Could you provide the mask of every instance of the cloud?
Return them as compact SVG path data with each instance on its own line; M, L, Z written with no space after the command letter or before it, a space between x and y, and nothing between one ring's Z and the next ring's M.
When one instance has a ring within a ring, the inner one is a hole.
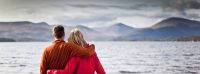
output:
M99 15L95 15L85 16L78 16L74 17L66 16L58 16L54 18L55 20L61 23L69 25L79 25L82 24L80 25L84 24L88 24L98 22L109 22L117 19L117 17L109 15L110 14L103 14L105 15L100 14Z
M166 0L168 1L163 0L161 5L164 11L173 11L179 13L183 15L188 15L184 12L187 11L189 9L200 9L200 0Z
M0 21L7 21L26 20L36 22L42 22L42 21L46 22L50 24L62 24L71 25L82 24L90 26L105 26L114 23L122 22L134 27L141 27L150 26L154 24L159 20L165 19L169 17L174 17L172 16L191 18L198 19L200 15L199 11L200 5L200 1L198 0L55 0L4 0L0 0Z
M119 21L130 26L133 26L137 28L149 27L163 19L159 18L153 18L143 17L139 17L135 16L137 17L121 17L116 20ZM148 26L147 24L148 22Z
M187 9L200 9L200 0L169 0L165 1L165 0L161 2L163 2L162 5L164 9L168 8L176 10L180 10L181 11Z

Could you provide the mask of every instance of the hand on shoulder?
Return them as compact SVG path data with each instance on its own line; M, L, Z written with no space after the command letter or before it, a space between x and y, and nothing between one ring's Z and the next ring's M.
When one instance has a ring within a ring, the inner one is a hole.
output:
M88 42L87 46L90 48L94 49L95 51L95 45L93 44L89 44Z

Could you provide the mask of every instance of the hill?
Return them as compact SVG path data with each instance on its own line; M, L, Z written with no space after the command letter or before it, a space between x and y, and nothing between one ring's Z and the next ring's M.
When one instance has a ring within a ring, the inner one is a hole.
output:
M126 40L161 40L173 38L177 37L194 36L200 36L200 22L192 20L181 18L175 17L171 17L173 18L168 18L160 22L159 22L151 27L147 28L140 29L134 32L132 32L132 34L126 36L122 36L117 39Z

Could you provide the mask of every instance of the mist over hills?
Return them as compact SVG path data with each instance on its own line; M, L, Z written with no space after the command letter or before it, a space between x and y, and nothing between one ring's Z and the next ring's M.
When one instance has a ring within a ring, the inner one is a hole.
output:
M125 35L127 35L132 32L136 30L136 28L134 28L125 24L121 23L117 23L115 24L114 24L110 26L105 27L93 28L96 30L105 34L105 35L109 35L112 36L117 37Z
M151 41L170 40L177 40L181 41L181 39L185 39L184 40L187 41L186 39L192 39L189 37L195 37L195 40L200 37L200 22L198 21L192 20L176 17L172 17L161 21L151 27L145 28L134 28L122 23L118 23L105 27L92 28L85 26L81 25L73 26L63 26L65 27L66 35L66 39L69 35L71 29L72 30L74 28L79 28L82 32L83 33L86 40L95 41L105 41L109 40L120 41L147 41L145 40ZM18 21L16 22L0 22L0 40L1 42L3 38L4 39L19 41L50 41L54 38L52 38L52 33L51 28L52 30L53 25L50 25L44 22L37 23L33 23L28 21Z

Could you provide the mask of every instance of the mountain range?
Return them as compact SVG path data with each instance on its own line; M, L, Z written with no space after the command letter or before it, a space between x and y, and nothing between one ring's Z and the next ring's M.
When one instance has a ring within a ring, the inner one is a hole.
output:
M154 40L152 41L169 40L175 40L184 37L196 37L200 36L200 23L199 21L191 20L183 18L176 17L172 17L163 20L150 27L144 28L135 28L122 23L118 23L105 27L100 27L92 28L85 26L81 25L73 26L63 26L65 27L66 37L67 38L70 32L73 28L79 28L84 35L85 39L91 41L103 41L107 40L122 41L144 41L148 40L149 41ZM0 22L0 42L2 38L3 39L12 39L16 41L50 41L54 38L52 38L52 33L51 29L52 29L54 25L50 25L44 22L36 23L31 22L27 21L18 21L16 22ZM186 38L189 39L191 38Z
M14 39L16 41L47 41L51 39L52 39L51 34L51 26L44 22L37 23L33 23L28 21L19 21L17 22L0 22L0 38L5 38Z
M139 40L156 40L158 41L163 40L167 40L169 39L190 36L200 36L200 22L198 21L192 20L176 17L172 17L161 21L162 22L159 22L151 27L140 29L136 31L135 31L130 34L126 36L122 36L119 38L117 39L124 40L132 40L130 41Z

